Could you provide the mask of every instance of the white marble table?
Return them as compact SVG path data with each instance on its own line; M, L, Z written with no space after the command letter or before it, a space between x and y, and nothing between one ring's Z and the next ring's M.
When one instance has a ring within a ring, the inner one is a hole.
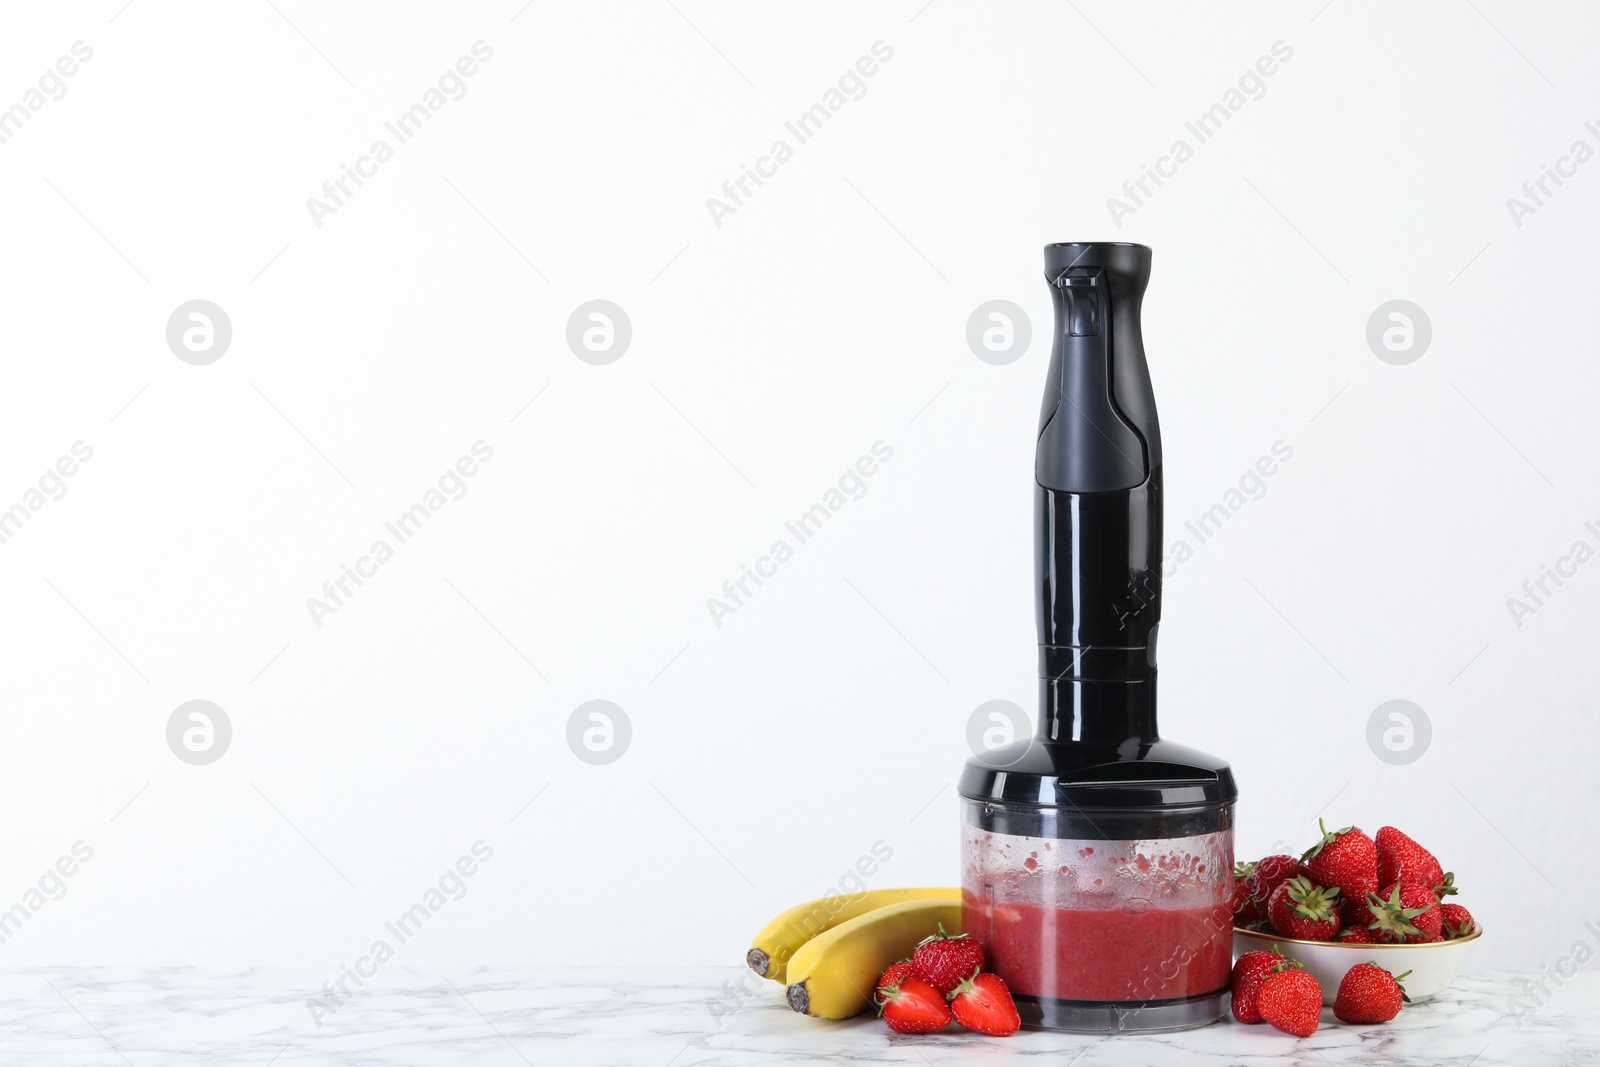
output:
M397 1065L614 1064L644 1067L822 1062L940 1064L1023 1062L1081 1065L1252 1064L1532 1065L1600 1063L1600 973L1578 974L1522 1019L1514 1019L1513 998L1523 995L1515 975L1493 974L1461 979L1452 990L1382 1026L1342 1026L1325 1010L1322 1030L1302 1041L1263 1026L1221 1025L1163 1036L1097 1038L1028 1032L1003 1040L954 1031L919 1037L895 1036L875 1018L829 1023L799 1017L784 1007L778 987L733 968L621 969L564 968L437 975L385 970L317 1027L305 1003L325 979L276 969L234 974L180 970L60 969L0 971L4 1026L0 1030L0 1064L30 1067L224 1065Z

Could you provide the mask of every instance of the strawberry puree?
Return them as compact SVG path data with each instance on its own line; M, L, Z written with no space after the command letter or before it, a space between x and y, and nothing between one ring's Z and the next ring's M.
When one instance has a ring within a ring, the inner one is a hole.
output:
M1066 1001L1139 1003L1213 994L1227 988L1231 966L1231 902L1234 878L1230 831L1168 839L1134 840L1074 840L970 831L963 838L963 928L985 946L990 966L1018 995Z
M1212 993L1228 986L1231 963L1231 924L1227 908L1214 905L1180 908L1125 904L1112 908L1068 908L998 900L988 907L969 893L964 900L963 929L985 944L990 968L1001 976L1015 994L1068 1000L1111 1001L1159 1000Z

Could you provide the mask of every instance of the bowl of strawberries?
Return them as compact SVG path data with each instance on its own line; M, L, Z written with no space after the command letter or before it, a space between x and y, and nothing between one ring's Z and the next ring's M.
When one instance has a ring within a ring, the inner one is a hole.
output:
M1235 952L1277 949L1316 978L1329 1005L1342 979L1357 963L1372 962L1402 979L1406 995L1410 1001L1424 1000L1447 988L1461 969L1481 931L1466 908L1448 899L1457 893L1454 878L1427 849L1396 828L1386 825L1371 837L1355 826L1330 831L1320 821L1321 839L1299 858L1280 854L1237 865L1233 903Z

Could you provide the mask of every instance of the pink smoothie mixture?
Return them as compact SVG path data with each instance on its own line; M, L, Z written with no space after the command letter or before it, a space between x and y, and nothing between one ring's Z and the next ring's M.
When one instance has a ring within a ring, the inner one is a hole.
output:
M1145 1002L1211 994L1227 988L1231 966L1232 842L1227 832L1163 841L1083 842L970 831L964 842L963 930L984 944L988 965L1018 995L1073 1001Z
M1215 905L1184 908L1149 907L1142 910L1062 908L1032 904L995 902L989 916L981 903L969 895L964 902L963 928L985 944L989 967L1003 978L1015 994L1049 998L1098 1001L1147 1001L1211 993L1228 986L1231 963L1231 922L1226 910Z

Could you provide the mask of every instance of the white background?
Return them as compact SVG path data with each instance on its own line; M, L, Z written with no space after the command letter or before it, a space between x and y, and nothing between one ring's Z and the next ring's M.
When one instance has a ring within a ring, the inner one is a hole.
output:
M972 710L992 698L1034 707L1030 459L1050 330L1040 247L1051 240L1135 239L1156 249L1144 325L1165 443L1169 542L1280 440L1294 456L1167 584L1161 649L1163 733L1231 759L1240 784L1239 855L1309 844L1317 822L1400 825L1438 853L1488 932L1470 966L1539 969L1593 936L1594 691L1600 563L1588 564L1518 628L1505 602L1600 520L1592 444L1594 255L1600 163L1588 163L1518 228L1505 202L1600 120L1599 12L1577 4L1302 2L1270 5L842 4L351 4L106 2L11 6L0 42L0 106L11 106L79 39L94 55L0 151L5 382L0 391L0 506L10 506L78 439L95 455L0 551L6 741L0 749L0 908L12 904L78 839L95 854L0 952L6 964L296 964L334 976L480 838L495 855L403 952L405 966L439 973L493 963L734 963L771 912L830 888L878 840L894 850L873 885L952 883L958 876L956 778ZM719 629L705 603L880 439L895 450L867 488ZM479 439L495 453L455 500L320 629L305 605ZM319 229L305 206L479 39L495 52L455 99ZM1281 40L1294 56L1151 200L1116 227L1105 204ZM894 55L766 185L717 227L705 205L881 39ZM1414 700L1432 720L1432 747L1407 767L1381 763L1366 744L1368 716L1389 699ZM232 347L209 367L179 362L163 336L172 309L200 297L227 310ZM166 747L168 715L197 697L225 708L235 733L222 760L193 768ZM1035 339L1020 361L992 367L965 344L968 315L997 297L1027 309ZM611 366L584 364L565 345L567 316L594 297L626 309L634 341ZM567 748L567 717L591 698L625 708L634 739L618 762L590 767ZM1394 367L1367 348L1368 315L1397 297L1425 308L1434 338L1420 361Z

